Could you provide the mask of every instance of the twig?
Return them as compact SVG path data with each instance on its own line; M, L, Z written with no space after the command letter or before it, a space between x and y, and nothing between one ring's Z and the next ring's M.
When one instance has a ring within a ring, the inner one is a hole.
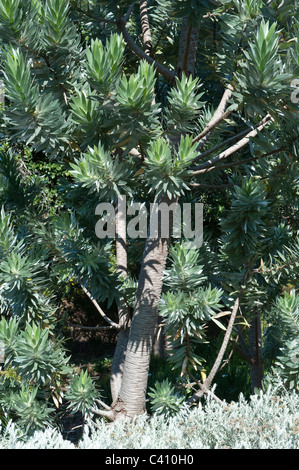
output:
M209 392L209 389L214 378L219 368L225 352L232 332L234 322L239 308L240 298L238 297L235 302L227 328L221 347L218 353L217 357L211 370L206 380L202 384L198 380L198 384L201 390L197 392L191 397L188 399L187 403L190 405L199 400L204 394Z
M85 287L81 283L81 287L85 293L90 299L96 308L97 310L103 318L111 327L119 329L120 328L119 325L112 321L103 311L97 302ZM99 328L101 327L96 327Z
M261 123L257 123L257 124L253 126L252 125L250 129L247 129L239 133L232 136L221 142L212 148L200 154L196 157L193 159L192 163L195 163L196 161L204 159L207 156L217 151L221 148L232 143L233 142L245 136L251 131L257 128L260 124Z
M69 324L69 326L75 328L79 328L83 330L92 331L107 330L116 329L120 329L120 327L119 325L113 326L115 325L105 326L97 326L91 327L93 326L85 326L77 324Z
M230 360L235 349L237 342L239 338L239 334L234 341L233 344L232 348L228 357L223 363L219 369L219 371L223 369Z
M111 407L110 407L105 403L101 400L96 398L95 400L99 405L103 407L107 410L110 411L111 409Z
M283 151L287 149L287 145L285 145L281 147L268 152L264 154L260 155L253 156L246 159L231 162L220 165L216 165L200 171L202 173L207 173L216 170L220 170L234 167L235 166L240 166L254 161L263 158L270 156ZM295 139L289 142L292 143ZM192 177L195 174L193 173Z
M193 187L195 187L205 189L224 189L229 187L233 185L231 183L223 184L208 184L192 182L193 183L188 183L188 186Z
M208 394L219 403L222 405L224 405L223 401L216 396L211 390L208 390L203 392ZM204 390L204 385L199 382L201 381L196 380L196 378L192 375L189 372L190 377L194 380L195 380L195 384L199 386L202 389L200 390Z
M106 410L98 410L94 408L91 408L91 411L95 414L99 416L104 417L111 421L114 421L115 417L115 415L113 411L111 409L110 411ZM96 422L92 423L97 427L99 427Z
M224 151L222 152L216 157L194 168L192 176L200 174L205 173L207 169L214 166L214 164L226 158L240 149L249 143L250 139L256 136L269 122L272 119L270 115L266 115L260 122L258 126L253 130L249 132L246 136Z
M221 121L225 119L231 114L232 110L229 109L225 112L228 102L232 95L233 87L229 84L226 90L225 90L221 100L213 116L202 132L198 136L193 139L193 143L199 142L199 145L202 146L205 141L207 137L206 137Z

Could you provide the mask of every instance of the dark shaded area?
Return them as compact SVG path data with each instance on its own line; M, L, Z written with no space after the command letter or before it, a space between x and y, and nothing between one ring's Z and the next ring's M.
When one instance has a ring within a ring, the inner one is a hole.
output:
M99 390L99 394L109 406L111 402L110 389L110 370L118 333L116 330L110 329L91 330L81 329L79 326L90 327L107 326L107 323L102 318L97 310L90 300L83 294L77 292L62 300L58 318L60 320L62 327L61 331L64 338L64 346L70 359L69 363L73 368L75 373L79 374L81 370L87 370ZM82 437L84 420L82 414L79 412L74 413L69 410L67 403L63 403L57 412L57 418L63 438L76 445ZM116 307L112 308L107 313L110 318L116 321ZM79 325L76 327L71 325ZM104 308L107 311L106 305Z
M104 356L113 355L117 337L117 330L111 329L88 330L80 327L104 327L108 326L88 297L83 294L79 293L73 295L69 298L63 299L61 305L58 319L62 320L63 327L62 331L65 339L65 347L71 357L71 361L76 364L82 359L85 362L99 359ZM116 308L112 306L110 312L104 307L108 317L117 322L116 312Z

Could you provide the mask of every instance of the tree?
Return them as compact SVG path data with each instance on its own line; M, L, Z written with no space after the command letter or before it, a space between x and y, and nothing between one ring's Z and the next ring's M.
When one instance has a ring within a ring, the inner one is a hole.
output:
M11 142L22 142L49 158L60 161L67 174L61 187L65 210L46 225L36 224L30 227L36 237L38 231L52 258L51 272L62 273L64 282L74 278L110 325L120 330L111 373L112 405L96 412L112 420L124 414L131 417L144 412L149 366L155 328L160 309L168 321L168 333L181 342L174 358L184 374L202 363L189 343L205 339L201 331L211 318L215 321L231 312L222 347L213 368L204 383L196 377L198 389L191 402L208 393L232 333L236 316L243 304L249 305L254 343L258 344L260 310L263 305L253 300L259 288L256 272L265 250L265 217L272 218L266 209L271 203L281 218L284 214L287 190L294 211L299 189L296 181L298 146L298 108L291 85L297 74L299 62L297 4L259 1L192 2L168 1L113 2L38 0L21 2L0 0L1 53L6 99L1 125ZM203 199L208 190L219 190L228 207L232 190L231 210L223 222L211 235L223 238L220 245L206 242L194 256L185 246L185 239L168 254L172 236L163 234L160 218L158 237L146 236L141 258L129 264L130 257L139 255L134 239L127 239L120 205L117 213L116 242L97 239L94 232L95 208L99 202L116 202L125 195L131 202L143 202L148 209L150 202L171 205ZM290 237L284 237L287 227L283 227L276 246L269 245L265 255L269 257L297 234L293 214L288 214ZM103 304L118 302L118 321L110 320L103 310ZM203 275L200 279L199 256L204 257L206 249L218 265L203 263ZM164 273L169 266L168 291L162 295ZM224 265L232 282L226 282L220 274ZM279 183L281 175L288 179L288 189ZM270 239L279 226L272 220ZM179 281L173 284L176 273ZM186 273L187 281L181 284Z

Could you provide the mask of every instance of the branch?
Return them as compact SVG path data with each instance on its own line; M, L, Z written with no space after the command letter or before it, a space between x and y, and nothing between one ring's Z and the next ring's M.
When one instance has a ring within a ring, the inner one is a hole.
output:
M233 185L231 183L223 184L208 184L200 183L192 182L194 183L189 183L188 186L197 188L210 189L220 189L218 188L224 189L229 187Z
M154 66L159 73L165 77L169 81L173 82L175 78L175 72L165 67L159 63L151 57L138 46L128 32L126 26L126 22L128 18L128 13L130 13L130 8L128 12L124 18L117 21L117 25L119 29L122 33L124 39L131 50L134 53L140 58L147 61L150 64Z
M224 402L211 391L209 390L203 393L206 393L210 395L213 398L219 403L222 405L224 405ZM202 390L204 389L204 385L199 382L193 375L189 373L190 376L201 389Z
M232 332L233 326L239 306L240 301L239 297L238 297L235 302L231 315L229 323L223 341L222 345L219 351L218 355L212 368L205 382L205 387L208 388L211 384L216 374L221 362L225 352Z
M207 156L217 151L221 148L225 146L230 144L236 140L241 138L245 136L252 130L256 129L260 124L261 123L257 123L249 129L247 129L239 133L232 136L221 142L212 148L198 155L198 156L193 159L192 163L195 163L196 161L204 159Z
M95 326L93 327L89 326L85 326L77 324L69 324L70 327L79 328L83 330L94 331L105 330L116 329L120 329L120 327L119 325L113 326L115 325L105 326Z
M147 0L141 0L139 1L140 9L140 15L143 38L143 41L145 48L144 52L149 56L151 56L152 50L152 41L151 32L150 28L148 15Z
M92 296L86 288L81 284L81 287L85 293L90 299L96 308L97 310L103 318L111 327L119 329L120 328L119 325L112 321L103 311L97 302ZM91 327L94 328L100 328L98 327ZM87 328L92 328L90 327L89 327Z
M115 417L115 415L113 411L111 409L110 411L106 410L98 410L94 408L91 408L91 411L99 416L106 418L111 421L114 421ZM97 427L98 427L97 423L94 422L93 425L94 425Z
M216 170L220 170L230 168L236 166L238 166L252 162L256 160L270 156L288 149L287 148L287 145L285 145L281 147L268 152L262 155L253 156L246 159L232 162L220 165L216 165L205 170L202 170L201 173L205 173L210 172ZM292 143L292 142L297 139L293 139L290 143Z
M201 384L198 380L198 384L201 389L192 396L187 402L190 405L199 400L204 394L209 392L209 389L214 378L219 368L225 352L231 335L235 319L239 308L240 298L238 297L235 302L226 332L220 349L216 359L212 368L206 380Z
M207 172L207 169L214 166L214 164L226 158L248 144L249 140L257 135L268 123L272 119L270 115L266 115L260 122L257 128L251 131L242 139L221 153L216 157L194 168L192 176L203 173Z
M98 404L104 408L109 411L111 410L111 406L110 408L106 403L105 404L102 400L95 398L95 400Z
M222 120L227 118L231 114L232 110L228 110L225 112L228 102L232 95L233 87L230 85L228 85L227 89L226 89L218 106L213 116L202 132L198 136L193 139L193 143L199 142L201 147L205 141L207 137L206 137Z

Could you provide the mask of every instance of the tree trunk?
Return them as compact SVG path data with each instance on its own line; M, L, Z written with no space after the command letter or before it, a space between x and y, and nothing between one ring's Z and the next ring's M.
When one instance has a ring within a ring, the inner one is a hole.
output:
M158 318L158 306L161 296L163 281L163 275L169 250L170 232L168 238L162 238L160 231L157 238L148 237L146 241L139 278L136 303L129 333L124 331L119 337L116 353L113 384L117 381L117 387L114 387L113 400L111 409L117 419L124 416L133 417L146 411L145 405L150 359L153 347L154 336ZM184 72L188 75L193 74L195 65L198 41L199 27L193 28L184 21L180 41L180 52L178 60L178 73ZM159 202L171 203L168 198L164 197ZM145 2L140 2L140 6L144 6ZM148 27L146 33L150 33ZM120 385L118 397L117 391ZM159 225L161 228L161 219ZM172 223L170 220L170 228Z
M196 61L196 57L198 45L198 41L200 26L193 27L187 23L187 18L184 18L183 20L181 33L177 67L177 72L180 77L183 72L188 76L194 74L194 70Z
M110 386L112 398L112 403L114 403L118 397L121 386L124 362L129 334L130 322L130 313L129 308L124 299L121 299L118 310L119 324L121 328L119 332L111 369L110 380ZM126 234L126 200L119 196L116 212L116 260L118 273L125 279L127 275L127 257Z
M145 412L145 405L146 393L150 360L153 344L154 333L158 315L158 306L161 294L163 282L163 276L169 249L169 237L163 239L160 232L156 238L149 236L146 241L138 285L136 305L134 311L126 351L121 386L119 396L112 408L115 412L131 417ZM161 225L161 219L159 225Z

